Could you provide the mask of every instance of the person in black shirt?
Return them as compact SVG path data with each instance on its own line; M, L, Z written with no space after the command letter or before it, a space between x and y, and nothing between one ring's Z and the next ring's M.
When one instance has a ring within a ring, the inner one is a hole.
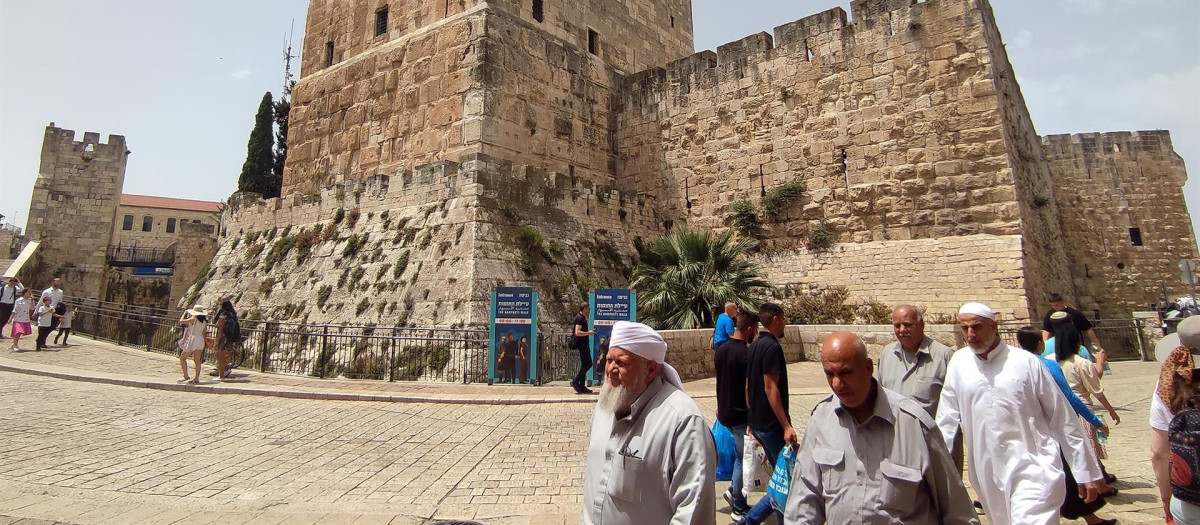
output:
M760 308L759 315L763 329L756 340L749 347L747 370L748 426L753 437L762 445L771 465L775 464L784 446L798 447L797 435L790 422L788 384L788 377L785 357L779 339L783 337L786 320L781 307L773 303L766 303ZM764 496L739 523L758 525L772 513L770 498ZM783 522L782 514L777 512L777 522Z
M748 354L747 341L752 341L758 332L759 317L755 313L745 312L737 315L735 327L730 337L716 349L715 362L717 401L717 419L734 434L736 449L730 489L722 495L731 508L731 517L735 520L741 519L751 509L742 492L742 456L748 416L746 371Z
M1046 313L1043 320L1042 331L1043 341L1049 340L1055 333L1050 321L1050 316L1056 312L1062 311L1067 313L1078 331L1086 336L1094 345L1096 355L1104 351L1092 324L1082 312L1066 305L1062 296L1056 292L1049 295L1049 303L1051 310Z
M592 364L590 341L590 336L596 334L594 330L588 331L588 316L591 308L585 303L580 309L573 322L574 347L579 353L581 363L579 371L570 384L578 394L593 393L585 384L586 375Z

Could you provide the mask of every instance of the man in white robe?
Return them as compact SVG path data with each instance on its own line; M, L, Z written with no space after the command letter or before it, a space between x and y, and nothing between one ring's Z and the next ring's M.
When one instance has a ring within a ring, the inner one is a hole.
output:
M584 479L581 523L587 525L714 524L716 513L715 469L716 449L710 430L694 401L683 391L677 372L664 361L668 345L655 331L646 325L621 321L614 325L609 343L605 371L605 381L592 419Z
M999 338L995 313L982 303L966 303L957 318L969 346L958 350L950 361L936 419L948 447L952 446L960 425L967 445L969 477L992 525L1059 523L1059 510L1065 498L1064 474L1059 453L1060 445L1079 484L1080 497L1088 502L1094 501L1105 487L1098 460L1075 415L1049 373L1033 354L1019 349L1013 350Z

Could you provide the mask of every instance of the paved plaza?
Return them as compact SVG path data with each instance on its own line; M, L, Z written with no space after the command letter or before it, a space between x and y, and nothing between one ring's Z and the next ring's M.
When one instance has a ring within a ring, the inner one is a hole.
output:
M470 519L491 524L576 524L591 398L575 396L565 384L526 388L436 384L334 381L241 371L233 383L209 385L210 391L254 387L260 390L224 395L156 388L155 384L174 385L179 371L174 358L80 338L70 347L47 352L0 353L0 480L0 522L237 524L314 523L425 523L432 519ZM1119 476L1119 493L1099 515L1131 523L1161 522L1148 456L1148 404L1157 371L1156 363L1116 363L1104 387L1124 419L1109 439L1109 470ZM800 429L809 411L825 394L824 378L817 363L798 363L790 366L792 411ZM712 379L686 385L706 414L715 413ZM270 395L282 389L313 394L314 399L288 399ZM499 394L522 396L522 405L488 404ZM361 401L331 399L336 392L374 395ZM383 401L417 392L430 402ZM728 523L727 506L719 501L718 523Z

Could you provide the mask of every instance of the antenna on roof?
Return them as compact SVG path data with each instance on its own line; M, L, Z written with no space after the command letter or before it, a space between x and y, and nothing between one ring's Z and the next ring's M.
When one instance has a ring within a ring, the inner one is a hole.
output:
M293 18L286 40L285 53L285 69L283 87L282 98L286 99L290 94L293 84L291 70L291 60L297 57L292 54L292 38L294 27L294 20Z

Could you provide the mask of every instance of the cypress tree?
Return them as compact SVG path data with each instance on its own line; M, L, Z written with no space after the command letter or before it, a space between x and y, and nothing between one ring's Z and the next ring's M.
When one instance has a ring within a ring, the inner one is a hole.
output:
M273 173L280 186L281 186L287 154L287 139L290 111L290 103L289 96L291 91L290 86L284 92L279 101L275 103L274 110L276 129L275 141L276 139Z
M255 125L250 135L247 148L247 158L243 166L238 185L238 191L261 193L264 198L279 197L281 188L281 180L276 177L273 171L275 162L273 134L274 116L274 106L271 93L267 92L263 97L256 116Z

